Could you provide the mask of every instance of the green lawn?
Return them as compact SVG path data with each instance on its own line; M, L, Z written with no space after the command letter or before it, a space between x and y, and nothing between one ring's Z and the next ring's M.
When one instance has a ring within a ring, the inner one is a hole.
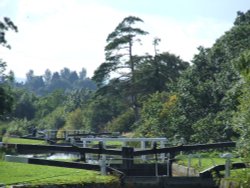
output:
M99 175L99 172L78 169L74 169L58 167L54 167L38 165L26 164L1 161L0 162L0 183L3 183L7 185L18 184L22 184L43 185L58 185L62 184L67 185L76 184L103 183L105 184L118 182L118 178L111 176L103 176Z
M76 169L57 167L38 165L26 164L1 161L0 158L0 184L3 183L7 185L20 184L31 184L32 186L45 185L63 185L86 184L103 184L118 183L118 178L111 176L100 176L99 172L87 170ZM4 143L30 144L46 144L45 141L38 140L24 139L18 138L4 137L3 140Z
M9 143L24 144L33 144L42 145L46 144L46 142L42 140L35 140L29 139L17 138L7 137L3 137L3 142L5 143Z
M202 171L209 168L214 166L217 165L225 164L225 159L212 156L210 157L208 156L201 159L201 167L199 164L199 158L192 158L191 162L191 166L201 172ZM238 182L242 188L249 188L250 182L250 169L248 168L244 168L246 169L239 169L231 170L230 173L230 177L226 179L229 180L230 180L234 182ZM186 166L188 166L188 157L187 155L177 156L177 163ZM240 158L232 158L231 161L234 162L245 162L245 160ZM224 174L224 170L219 173Z
M207 157L205 158L201 158L201 162L199 165L199 158L192 158L191 163L191 167L192 167L198 170L198 171L202 171L209 168L214 166L219 165L225 164L226 159L225 158L213 157ZM178 157L177 163L181 165L188 166L188 156L184 155L182 156L178 156L177 159ZM243 162L241 158L232 158L231 161L234 162Z

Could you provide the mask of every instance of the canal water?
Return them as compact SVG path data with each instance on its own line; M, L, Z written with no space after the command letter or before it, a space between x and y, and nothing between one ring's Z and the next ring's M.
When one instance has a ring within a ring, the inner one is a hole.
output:
M37 158L51 160L64 160L73 161L79 159L80 159L81 156L80 155L76 153L77 154L67 153L69 154L63 153L57 153L53 154L37 155L36 154L22 155L18 155L22 157L33 158ZM97 156L94 156L90 154L86 154L86 163L93 164L99 164L99 159L98 161Z

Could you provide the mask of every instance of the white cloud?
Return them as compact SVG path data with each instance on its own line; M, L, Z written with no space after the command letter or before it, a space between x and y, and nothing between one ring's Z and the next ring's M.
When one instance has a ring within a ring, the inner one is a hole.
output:
M231 27L232 23L222 23L214 20L203 18L198 19L191 22L181 22L174 19L173 18L144 16L147 18L145 20L152 35L161 38L161 44L160 42L161 51L168 51L177 55L178 55L185 60L188 61L192 60L193 56L197 53L197 47L200 46L211 47L214 42L218 38L227 30Z
M20 32L16 34L9 32L7 37L13 49L9 51L5 49L1 49L1 55L8 63L8 68L14 71L17 77L24 77L29 69L33 69L36 74L43 74L47 68L53 71L58 71L65 67L75 70L80 71L82 67L87 68L88 76L92 76L93 72L104 60L104 51L105 41L107 36L125 16L132 15L138 16L145 21L143 28L151 33L142 47L144 52L153 52L152 41L155 36L162 39L160 46L162 51L169 51L181 56L185 60L190 60L196 52L196 48L200 45L211 46L214 41L228 29L231 25L227 23L219 23L213 20L201 19L188 23L178 21L172 18L157 16L133 14L130 12L122 12L106 6L92 2L86 3L86 1L50 0L42 1L24 0L19 2L18 10L15 22L18 26Z
M18 34L9 34L9 41L12 45L13 49L11 51L3 50L5 59L8 61L8 68L14 70L17 76L24 76L29 69L33 69L36 74L42 74L47 67L53 71L58 71L64 67L68 67L73 70L79 70L83 67L87 68L90 76L99 64L103 62L103 51L107 34L114 29L115 25L124 16L114 10L107 7L100 7L96 4L78 4L73 1L58 2L54 1L54 6L50 4L52 8L48 9L46 5L50 2L38 1L38 5L33 1L20 1L19 10L16 22L20 31ZM42 12L49 13L49 15L43 16ZM56 11L52 14L49 12ZM116 18L112 18L115 14ZM35 20L36 16L38 20ZM113 22L109 20L115 20ZM60 5L59 7L55 5Z

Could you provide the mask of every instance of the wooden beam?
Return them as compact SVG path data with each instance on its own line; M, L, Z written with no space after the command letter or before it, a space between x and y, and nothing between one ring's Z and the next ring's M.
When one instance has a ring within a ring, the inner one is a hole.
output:
M236 147L236 143L234 142L223 142L219 143L205 144L185 145L177 146L173 147L161 148L157 149L153 149L137 151L134 152L134 156L144 155L160 153L173 153L183 151L187 151L202 150L213 149L229 147Z

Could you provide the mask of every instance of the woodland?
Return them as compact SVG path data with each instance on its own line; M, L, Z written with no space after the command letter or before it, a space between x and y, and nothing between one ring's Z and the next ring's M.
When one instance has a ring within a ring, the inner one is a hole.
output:
M105 61L96 69L92 78L86 77L87 70L83 68L79 72L73 71L66 67L58 72L51 72L48 68L42 76L35 75L33 69L27 72L25 82L17 82L13 71L6 73L5 69L7 65L4 60L0 60L0 137L6 135L24 135L29 133L34 127L39 130L51 129L64 130L73 130L77 129L95 133L112 132L128 133L138 137L166 137L170 143L175 144L181 139L186 143L208 143L230 141L236 141L239 153L246 158L250 156L250 30L250 9L246 13L238 12L234 22L233 27L216 40L210 49L199 45L197 54L193 58L191 62L185 62L177 55L167 52L161 52L157 49L161 40L157 37L151 42L155 50L154 54L136 55L137 42L143 43L141 37L149 33L137 27L137 23L145 24L141 18L130 16L123 19L111 33L107 36L105 50ZM4 18L0 23L0 46L10 48L5 36L5 32L18 32L18 28L9 18Z

